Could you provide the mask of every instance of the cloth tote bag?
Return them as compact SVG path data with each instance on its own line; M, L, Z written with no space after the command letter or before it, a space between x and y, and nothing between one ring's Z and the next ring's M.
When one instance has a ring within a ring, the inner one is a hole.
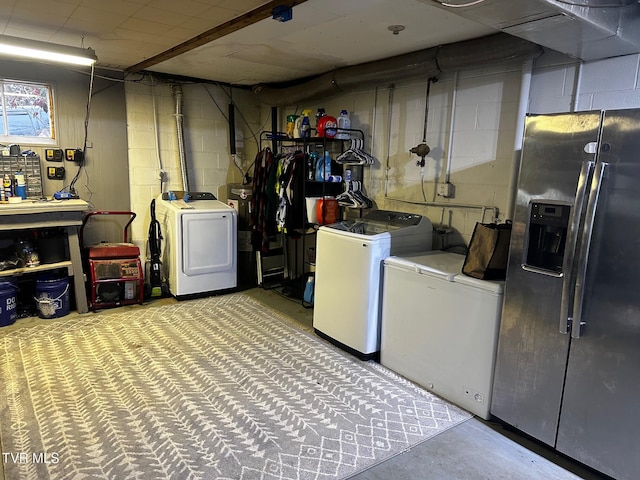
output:
M504 280L506 276L506 272L512 224L510 222L501 224L492 223L488 224L477 222L474 229L462 269L463 274L476 278L486 280Z

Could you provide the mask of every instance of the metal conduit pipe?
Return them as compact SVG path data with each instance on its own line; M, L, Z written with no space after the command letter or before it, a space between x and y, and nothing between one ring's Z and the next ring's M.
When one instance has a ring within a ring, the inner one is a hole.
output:
M183 126L184 116L182 112L183 99L184 97L182 89L180 85L172 85L171 88L175 101L175 115L177 132L178 148L182 181L183 191L188 192L189 190L188 171L186 161L186 152L184 140L184 133Z
M484 222L484 218L487 211L493 211L493 215L492 222L497 222L499 215L499 211L498 207L469 204L460 204L440 202L434 202L414 201L386 196L387 200L395 201L408 204L432 207L439 207L443 209L452 208L468 209L481 210L481 221ZM442 210L442 215L443 217L444 210Z
M282 106L295 105L311 99L347 93L355 89L392 84L400 80L418 77L428 78L438 76L441 72L454 71L498 63L520 61L540 56L543 52L542 47L526 40L503 33L498 33L487 37L444 45L385 59L337 69L314 78L294 85L282 86L278 84L266 85L257 85L252 88L259 101L265 104Z
M454 137L454 132L456 108L457 99L458 79L458 72L454 72L451 102L451 114L449 130L449 135L446 158L446 163L444 179L445 183L449 183L451 174L452 153Z

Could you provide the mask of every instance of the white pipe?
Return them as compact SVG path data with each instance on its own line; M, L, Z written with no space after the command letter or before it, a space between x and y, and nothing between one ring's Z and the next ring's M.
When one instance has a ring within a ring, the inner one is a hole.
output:
M388 191L389 180L390 160L390 149L391 135L392 125L393 95L395 86L392 84L389 88L388 122L387 149L386 161L385 180L385 187L384 194L386 198Z
M452 153L454 132L454 128L456 107L457 96L458 80L458 74L457 70L454 74L452 92L451 119L450 118L449 137L447 151L446 161L445 176L445 184L450 182L451 167Z
M577 69L574 96L572 104L572 112L576 112L578 108L580 89L581 91L581 85L583 73L583 62L579 62Z
M511 177L509 182L508 191L509 195L505 217L505 219L512 219L517 195L517 184L519 173L520 156L523 145L525 122L529 107L529 100L532 74L533 60L529 59L523 63L520 90L519 105L516 122L514 149L514 157L512 161Z
M374 100L373 111L371 133L372 131L370 149L371 155L375 157L375 141L377 122L377 113L378 91L377 85L374 89ZM369 168L369 188L372 189L373 181L373 172L374 168Z
M154 135L155 147L159 171L160 169L161 182L164 181L164 171L160 152L159 145L159 133L157 113L157 109L155 93L153 81L154 81L153 75L150 76L152 82L151 87L152 102L154 123Z
M186 162L186 152L184 140L183 121L184 116L182 112L183 93L180 85L172 85L172 92L174 96L176 104L176 111L175 116L176 120L178 147L183 187L184 192L189 192L188 172Z

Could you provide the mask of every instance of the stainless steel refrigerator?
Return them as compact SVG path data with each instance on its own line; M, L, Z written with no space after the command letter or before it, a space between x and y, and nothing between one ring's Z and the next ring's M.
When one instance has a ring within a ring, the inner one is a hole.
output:
M636 480L640 474L640 109L548 115L528 115L521 160L496 364L491 412L496 417L582 463L617 479Z

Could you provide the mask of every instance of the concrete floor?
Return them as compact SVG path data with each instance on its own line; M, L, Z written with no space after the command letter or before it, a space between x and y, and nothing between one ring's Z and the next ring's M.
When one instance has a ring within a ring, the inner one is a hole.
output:
M593 480L607 478L556 453L550 449L526 438L496 422L488 422L474 417L408 450L351 478L358 480L452 480L456 479L463 480L523 480L527 479L566 480L584 479ZM243 291L267 305L284 313L308 328L312 327L313 310L304 308L299 301L288 298L273 290L255 288ZM20 327L50 321L36 318L19 319L14 325L0 329L0 334ZM148 303L156 306L158 302L171 303L175 299L161 299ZM4 480L3 467L0 471L0 480ZM138 305L119 308L145 308Z

